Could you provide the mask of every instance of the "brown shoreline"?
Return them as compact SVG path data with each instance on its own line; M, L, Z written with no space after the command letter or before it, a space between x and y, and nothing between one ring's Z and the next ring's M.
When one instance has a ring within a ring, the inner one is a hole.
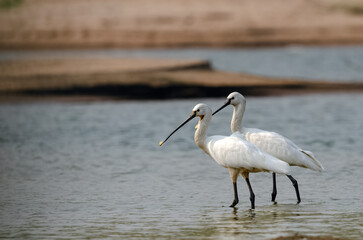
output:
M359 45L363 44L363 23L362 26L353 26L341 29L322 28L294 29L253 28L242 31L235 29L220 31L169 31L144 31L134 30L130 31L124 30L115 31L99 30L93 30L88 32L87 37L83 37L82 32L77 31L71 32L70 31L38 30L10 32L0 31L0 49L60 49L113 48L123 48L127 49L138 48L172 48L195 47L273 47L293 45ZM121 38L126 35L130 37L127 38Z
M344 238L337 238L332 236L326 235L328 236L322 235L324 236L312 236L297 234L293 234L295 235L286 236L282 236L271 239L272 240L348 240Z
M71 59L4 61L0 61L0 101L55 100L74 100L141 99L197 98L206 97L223 97L231 91L239 91L247 95L259 96L316 93L343 92L363 92L363 83L358 83L333 82L318 80L288 79L264 77L240 73L231 73L213 70L208 61L190 60L150 59L98 59Z
M232 1L208 0L152 0L125 0L121 1L113 0L104 1L92 0L55 1L34 0L29 1L23 0L21 4L9 9L0 9L0 49L39 49L62 48L136 48L169 47L242 47L279 46L295 44L304 45L332 45L363 44L363 4L353 0L317 0L311 1L297 0L293 1L279 0L270 1L266 0L257 1L251 0Z

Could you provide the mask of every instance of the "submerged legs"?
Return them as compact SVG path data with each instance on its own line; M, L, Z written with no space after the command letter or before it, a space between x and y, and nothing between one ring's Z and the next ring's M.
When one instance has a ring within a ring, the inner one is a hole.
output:
M249 179L249 173L247 172L242 172L242 175L245 179L247 183L250 193L251 209L255 209L255 196L252 189Z
M255 194L254 194L251 186L250 181L247 177L246 179L246 180L248 187L249 191L250 189L250 194L251 208L254 209L255 209Z
M235 207L235 205L237 205L239 201L238 197L237 188L237 182L233 182L234 194L234 199L231 205L229 206L231 207Z
M299 190L298 186L298 182L290 175L286 175L290 180L292 183L295 189L297 198L297 203L300 203L301 201Z
M251 184L249 180L249 173L247 172L242 172L238 169L233 168L229 168L229 172L232 180L234 193L234 199L230 207L235 207L239 202L237 186L237 179L240 172L245 179L250 193L250 195L251 209L255 209L255 195L252 188ZM290 180L294 186L297 198L297 203L300 203L301 201L298 185L298 182L290 175L286 175ZM272 197L272 201L275 201L277 193L276 178L276 173L272 173L273 179L273 190L271 195Z
M248 177L244 179L246 180L250 193L251 209L255 209L255 196L252 189L250 182Z
M271 201L274 202L275 202L276 197L277 193L276 178L276 173L272 173L273 181L273 190L271 194L271 198L272 196Z
M228 168L232 182L233 182L234 196L234 200L230 206L231 207L235 207L235 205L237 205L239 201L238 197L237 184L237 180L239 173L239 169L232 168Z

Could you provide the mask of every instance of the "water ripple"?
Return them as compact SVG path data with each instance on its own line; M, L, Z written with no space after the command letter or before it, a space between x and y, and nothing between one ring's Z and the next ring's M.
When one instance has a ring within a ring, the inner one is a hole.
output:
M295 193L290 181L284 176L277 176L278 187L277 204L269 202L272 186L270 173L251 174L250 179L256 195L256 210L250 211L249 192L243 179L239 181L240 202L236 210L228 207L233 197L232 187L227 170L219 166L195 146L193 139L195 122L188 125L160 149L158 142L187 117L195 103L201 101L213 107L219 106L224 99L212 99L174 101L81 103L75 104L56 103L38 104L1 104L0 109L0 128L2 132L0 143L0 238L15 239L82 239L89 238L114 239L265 239L298 233L309 235L330 235L358 240L363 237L363 204L362 181L361 174L363 167L361 159L363 136L361 125L363 118L363 94L328 94L319 95L249 98L244 121L245 125L279 132L289 137L301 147L312 151L328 171L319 173L293 167L294 177L298 180L303 202L296 206ZM228 108L225 113L213 119L209 130L210 134L228 134L232 109ZM173 114L165 116L171 110Z

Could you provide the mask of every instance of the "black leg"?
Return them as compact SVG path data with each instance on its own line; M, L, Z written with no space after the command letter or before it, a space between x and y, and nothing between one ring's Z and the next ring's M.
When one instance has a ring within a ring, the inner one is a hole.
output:
M271 196L272 197L271 200L273 202L275 202L276 197L277 193L276 178L276 173L272 173L273 181L273 190Z
M287 175L288 179L289 178L293 185L295 189L297 198L297 203L300 203L301 201L299 190L298 186L298 182L290 175Z
M250 196L251 206L252 209L255 209L255 196L252 189L249 179L250 178L245 178L250 192Z
M237 186L237 182L233 182L234 194L234 200L230 206L231 207L235 207L235 205L237 205L239 201L238 197Z

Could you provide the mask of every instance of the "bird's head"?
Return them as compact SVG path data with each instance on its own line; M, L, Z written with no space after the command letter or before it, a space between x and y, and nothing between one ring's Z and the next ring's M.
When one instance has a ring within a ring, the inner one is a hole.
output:
M246 102L246 100L244 96L238 92L233 92L227 96L227 101L230 101L230 105L235 106L242 103Z
M198 104L193 108L192 113L191 115L195 114L195 116L200 117L200 120L203 120L204 116L209 115L213 114L212 113L212 110L205 104L202 103Z

